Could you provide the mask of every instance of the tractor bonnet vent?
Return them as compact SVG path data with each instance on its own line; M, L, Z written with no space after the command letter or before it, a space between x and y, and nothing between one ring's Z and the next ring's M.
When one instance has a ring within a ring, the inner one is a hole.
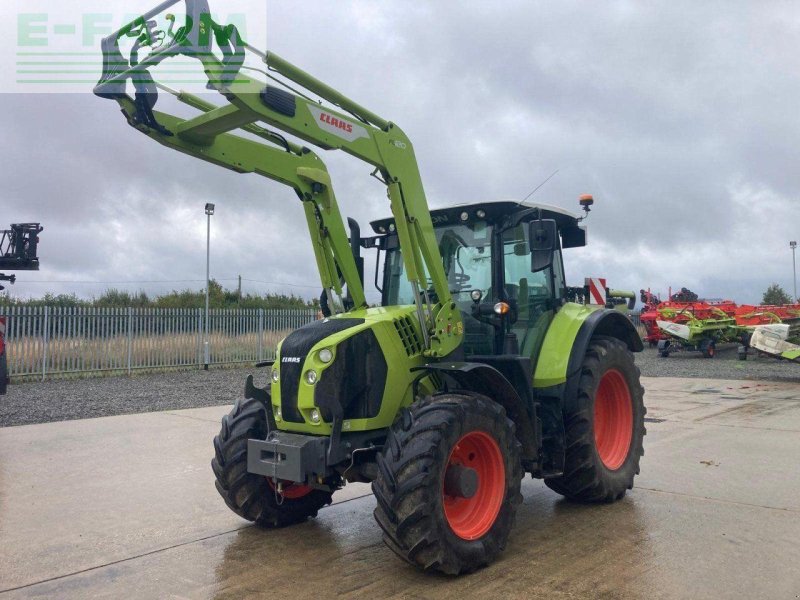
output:
M394 325L403 344L408 356L412 356L422 353L423 347L415 328L414 322L410 316L405 316L394 321Z

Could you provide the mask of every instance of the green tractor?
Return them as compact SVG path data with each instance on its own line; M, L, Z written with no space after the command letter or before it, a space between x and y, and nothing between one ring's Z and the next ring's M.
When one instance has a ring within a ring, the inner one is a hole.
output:
M279 345L267 388L257 388L249 376L243 400L237 401L215 438L212 465L219 493L233 512L264 527L282 527L314 517L347 482L371 482L377 504L374 514L389 548L416 567L453 574L469 572L492 562L505 547L521 499L521 481L526 471L565 497L584 502L609 502L622 498L639 471L644 429L643 391L633 356L643 345L628 317L609 305L594 305L575 300L589 297L588 290L566 286L561 249L584 246L587 237L578 217L556 208L519 202L489 202L429 211L411 142L400 129L272 53L261 53L242 40L234 26L214 23L205 1L186 1L187 19L173 34L174 15L166 42L153 17L176 1L167 1L104 40L105 72L94 92L117 101L130 125L165 146L241 173L256 173L293 187L302 206L315 254L328 315L289 334ZM363 237L354 219L345 228L325 165L313 151L285 137L284 132L327 151L339 149L369 164L387 191L393 216L373 223L374 235ZM227 101L221 107L154 82L149 70L164 60L180 54L200 61L212 88ZM364 298L364 250L377 254L375 286L381 291L381 306L369 306ZM201 112L189 119L153 110L159 88ZM273 82L291 81L283 87L258 81L243 63L252 53L261 60ZM123 37L136 37L136 53L126 60L119 49ZM138 57L150 38L160 40L145 58ZM592 200L581 199L587 214ZM125 90L130 79L136 96Z

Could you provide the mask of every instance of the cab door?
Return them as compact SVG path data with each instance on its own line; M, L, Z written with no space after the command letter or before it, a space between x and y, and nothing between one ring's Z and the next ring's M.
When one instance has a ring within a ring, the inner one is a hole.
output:
M524 223L503 232L503 265L504 287L508 297L516 306L516 314L512 319L508 331L516 336L520 355L531 359L531 365L535 368L546 332L564 295L564 276L560 247L555 248L552 265L537 272L532 271L528 224Z

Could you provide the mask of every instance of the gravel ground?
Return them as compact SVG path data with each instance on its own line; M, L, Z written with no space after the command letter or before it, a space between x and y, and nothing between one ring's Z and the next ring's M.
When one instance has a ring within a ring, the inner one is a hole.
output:
M256 385L265 386L267 374L265 369L242 368L183 372L133 376L23 383L9 386L9 394L0 397L0 427L97 417L124 414L231 404L242 395L247 374L256 374ZM717 347L717 357L707 360L694 351L671 354L668 358L661 358L655 349L647 348L635 357L643 376L664 376L733 379L756 379L800 382L800 364L751 354L746 362L737 360L737 350L735 344Z
M716 349L716 356L711 359L704 358L700 352L680 352L672 353L666 358L661 357L656 350L646 347L644 351L635 355L637 364L643 376L687 377L696 378L764 380L800 382L800 364L765 356L759 356L751 350L746 361L738 361L737 344L721 344Z
M20 383L9 385L7 396L0 396L0 427L99 417L124 414L192 408L230 404L243 395L246 376L253 372L257 387L266 385L266 369L238 368L190 371L115 377Z

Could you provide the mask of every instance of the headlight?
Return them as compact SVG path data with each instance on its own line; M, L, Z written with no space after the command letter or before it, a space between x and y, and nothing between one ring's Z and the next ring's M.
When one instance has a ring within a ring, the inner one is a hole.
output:
M310 417L312 422L316 424L320 422L321 418L321 416L319 410L315 408L311 412Z
M316 383L317 379L317 375L316 371L312 370L310 370L305 372L305 380L308 384L312 385Z
M333 354L331 350L327 348L323 348L325 349L320 350L318 356L320 361L324 363L330 363L333 358Z
M273 368L271 373L272 381L276 383L279 381L279 372L277 368Z

